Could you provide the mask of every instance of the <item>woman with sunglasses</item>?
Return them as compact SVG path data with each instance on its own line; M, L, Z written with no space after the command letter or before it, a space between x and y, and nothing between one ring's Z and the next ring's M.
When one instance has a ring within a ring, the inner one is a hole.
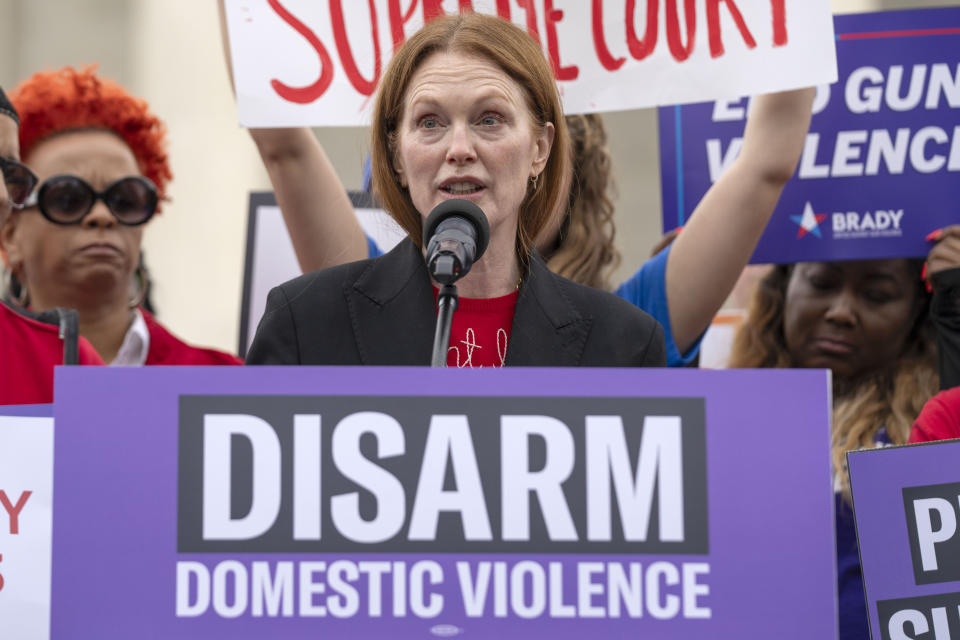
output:
M174 336L141 307L144 277L138 266L143 231L164 197L171 176L166 151L165 128L143 101L133 97L117 84L96 76L93 70L77 71L68 67L55 72L38 73L11 92L11 100L21 114L20 145L25 162L36 172L40 184L14 212L0 235L14 283L8 294L17 304L37 310L65 307L78 310L80 333L91 342L105 362L121 365L166 364L239 364L237 357L217 351L189 346Z
M53 367L60 364L103 364L98 355L86 340L78 337L75 312L59 309L43 315L33 314L0 303L0 405L50 403L53 398ZM18 130L19 118L0 88L0 176L0 228L4 225L13 207L22 205L36 182L36 178L26 166L19 162Z

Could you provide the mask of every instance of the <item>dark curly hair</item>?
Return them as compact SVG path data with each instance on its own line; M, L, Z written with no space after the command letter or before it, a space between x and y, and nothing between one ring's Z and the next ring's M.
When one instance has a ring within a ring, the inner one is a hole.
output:
M615 232L613 195L612 160L607 145L607 135L602 117L596 114L566 116L567 127L570 133L573 161L572 183L566 209L555 247L545 258L550 269L556 273L574 281L600 289L609 290L609 274L620 263L620 255L614 243Z

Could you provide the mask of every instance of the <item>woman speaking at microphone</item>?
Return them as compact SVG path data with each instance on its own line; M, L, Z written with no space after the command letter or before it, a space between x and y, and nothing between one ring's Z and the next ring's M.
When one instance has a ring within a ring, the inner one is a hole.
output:
M665 352L662 330L648 315L615 296L573 283L548 271L531 243L568 197L569 140L553 75L538 45L522 29L497 18L471 13L437 19L424 27L398 50L384 74L374 108L371 147L374 188L380 201L409 236L387 255L302 276L273 290L247 359L255 364L429 365L436 320L436 287L425 265L421 232L424 219L438 205L450 199L465 199L480 207L489 221L489 247L458 284L460 301L453 319L447 364L462 367L517 365L558 366L664 366Z

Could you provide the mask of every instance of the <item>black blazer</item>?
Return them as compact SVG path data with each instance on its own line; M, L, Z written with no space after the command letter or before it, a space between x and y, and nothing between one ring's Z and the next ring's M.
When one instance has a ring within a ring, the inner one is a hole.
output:
M247 364L356 365L430 365L437 312L431 283L422 253L408 238L383 257L351 263L303 275L273 289L246 360ZM662 327L644 312L616 296L572 282L550 272L534 252L519 294L506 357L506 365L555 366L665 366L665 347Z

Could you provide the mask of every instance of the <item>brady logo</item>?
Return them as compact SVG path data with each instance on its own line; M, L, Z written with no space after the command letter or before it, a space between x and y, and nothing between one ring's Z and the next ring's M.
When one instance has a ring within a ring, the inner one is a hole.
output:
M901 223L904 213L904 209L890 210L883 210L869 211L861 213L853 211L843 212L836 212L832 214L832 228L834 238L896 237L902 236Z
M178 548L180 552L267 551L489 552L708 553L704 405L702 398L498 398L495 403L484 397L188 397L181 398L178 483Z
M960 482L944 484L904 488L902 491L911 549L915 580L918 585L943 582L960 581Z
M797 239L802 238L809 233L819 238L822 238L819 226L827 216L824 214L815 213L811 203L808 201L801 216L791 216L791 220L798 225Z

